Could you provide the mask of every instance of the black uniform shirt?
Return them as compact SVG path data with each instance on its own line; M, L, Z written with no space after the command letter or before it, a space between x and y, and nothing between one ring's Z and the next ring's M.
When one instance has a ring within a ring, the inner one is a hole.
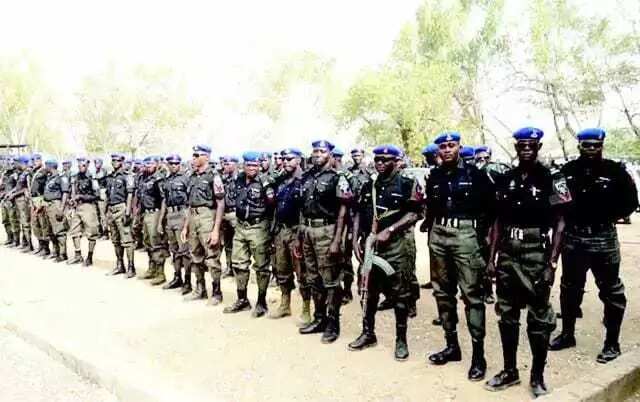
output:
M77 174L73 176L72 182L72 186L74 194L80 202L87 203L95 202L99 197L99 187L98 183L90 174L78 172Z
M260 174L247 182L247 176L243 173L239 173L236 180L235 189L237 193L236 198L236 215L239 220L246 221L267 218L271 212L269 206L274 197L273 181L269 175L265 174Z
M573 201L568 204L565 215L567 223L582 225L612 223L631 214L638 207L638 197L634 182L622 164L611 160L604 159L600 162L594 163L579 158L564 165L561 170L566 178L568 187Z
M167 206L170 207L183 206L187 204L188 198L188 191L189 177L181 172L177 172L177 173L169 175L165 180L163 188L165 201Z
M47 179L48 173L41 167L35 170L34 170L31 181L31 197L39 197L43 195L45 186Z
M288 226L293 226L298 225L300 220L301 198L301 188L302 182L300 176L295 176L291 177L281 177L277 185L276 196L277 203L276 210L276 218L277 222Z
M237 174L230 175L223 175L222 178L225 190L225 212L230 212L236 209L236 203L237 193L236 186Z
M48 179L45 185L44 196L45 201L61 200L63 196L63 193L69 193L69 181L67 176L56 172L55 172L48 176Z
M162 198L162 188L164 184L164 176L160 171L156 171L153 175L144 175L140 182L140 186L139 201L143 211L161 208Z
M133 175L128 173L122 168L111 173L107 178L107 204L110 206L126 202L128 194L132 194L135 190L135 179Z
M302 180L301 191L303 203L302 214L304 218L311 219L319 219L336 220L341 203L346 203L353 200L353 190L350 183L344 175L332 168L320 169L313 167L303 175Z
M206 206L211 208L215 208L217 204L217 199L224 199L224 185L218 173L210 168L201 173L195 170L194 170L190 176L189 185L189 206L194 208L199 207Z

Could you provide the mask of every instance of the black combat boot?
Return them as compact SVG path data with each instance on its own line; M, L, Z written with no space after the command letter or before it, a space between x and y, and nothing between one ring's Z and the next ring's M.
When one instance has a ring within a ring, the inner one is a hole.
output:
M83 260L82 256L81 251L77 250L74 254L74 257L67 262L68 265L71 265L83 263Z
M60 248L57 242L58 241L53 241L54 249L54 251L46 258L50 259L57 260L60 255Z
M34 250L33 243L30 236L28 237L26 237L26 241L27 245L25 246L21 252L26 254L27 253L32 253Z
M422 289L429 290L429 289L433 289L433 285L431 281L430 281L420 285L421 290Z
M348 349L354 351L359 351L367 348L377 346L377 338L375 334L375 316L377 308L378 298L371 295L364 306L363 304L364 314L362 324L362 333L352 342L348 344Z
M307 325L299 329L299 334L310 334L319 333L323 332L326 326L326 295L319 291L314 289L312 294L313 298L314 306L314 318L312 322Z
M618 358L621 354L619 342L619 337L621 324L624 312L624 310L611 312L606 310L605 317L606 335L603 349L598 355L596 360L599 363L605 364Z
M204 274L199 267L196 277L196 286L193 292L185 297L185 301L191 301L205 299L207 298L207 293L205 283Z
M348 304L353 301L353 297L352 288L353 278L349 276L344 278L344 288L341 301L342 305L344 305Z
M116 261L115 268L107 275L116 275L123 274L126 272L124 264L124 250L122 246L114 246L116 257Z
M575 336L571 333L565 333L563 327L563 332L559 335L553 339L549 345L549 350L553 351L557 351L576 346L576 341Z
M161 287L166 290L171 289L175 289L179 288L183 286L183 282L181 276L181 264L182 258L178 256L173 258L174 276L172 280Z
M487 366L486 361L484 355L484 344L483 340L472 339L472 361L471 366L468 373L468 379L471 381L479 381L485 378L486 370Z
M83 264L84 267L89 267L93 265L93 252L89 251L91 252L88 252L87 256L84 261Z
M249 310L251 309L251 305L247 297L247 289L237 289L237 300L230 306L224 308L223 313L236 313Z
M151 256L151 252L148 252L148 268L144 273L140 275L137 279L142 280L149 280L155 278L157 274L157 267Z
M20 245L19 249L24 252L28 252L31 246L30 234L25 235L25 233L22 233L22 241Z
M394 303L391 299L390 297L386 297L378 306L378 311L380 311L389 310L394 308Z
M340 334L340 309L342 301L341 288L338 286L333 288L328 289L327 298L328 307L327 316L327 324L321 338L321 342L326 344L335 342L338 338Z
M431 364L438 365L443 365L449 362L456 361L461 361L461 351L460 349L456 331L445 331L446 347L442 351L429 355L428 359Z
M209 300L208 304L214 306L221 304L223 301L223 295L221 289L220 279L214 279L212 282L212 290L211 297Z
M268 311L268 308L266 300L266 289L264 290L259 290L257 299L255 307L252 313L252 317L257 318L264 316Z
M183 296L191 293L192 289L191 280L191 263L189 258L185 257L180 257L183 268L184 267L185 271L183 283L181 293Z
M38 239L38 247L33 253L34 256L42 256L43 252L44 252L43 247L44 242L40 239Z
M67 261L68 258L66 248L66 239L64 239L59 245L60 252L55 261L59 263L66 261Z
M133 261L128 261L128 263L126 273L126 278L128 279L132 278L136 276L136 271L135 266Z
M517 351L519 335L519 325L507 325L499 322L499 327L503 352L504 369L484 384L486 389L492 391L499 391L520 383L519 373L517 367Z
M549 334L532 334L530 331L528 334L530 346L532 354L532 362L530 378L530 386L532 394L537 398L548 393L543 374L546 362L549 340Z
M150 281L150 285L155 286L161 285L162 284L166 282L165 271L164 269L165 261L163 258L161 261L156 262L156 274L152 280Z
M43 250L39 257L42 257L44 259L48 258L48 257L51 253L51 252L48 240L43 240Z
M7 239L3 244L3 246L10 247L12 246L14 242L13 237L13 232L10 231L5 229L7 235Z
M408 309L405 303L399 303L395 306L396 326L396 337L394 357L396 361L405 361L409 358L409 353L407 341L407 333Z

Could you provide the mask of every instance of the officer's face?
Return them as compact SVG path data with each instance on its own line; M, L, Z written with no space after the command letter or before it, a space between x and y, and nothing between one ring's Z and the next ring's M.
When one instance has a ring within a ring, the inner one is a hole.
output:
M197 153L197 152L193 154L193 157L192 164L194 168L201 168L208 165L209 159L207 154L199 153Z
M112 159L111 163L113 168L117 170L117 169L121 168L123 164L121 160L117 159Z
M145 165L145 169L147 174L154 174L158 166L157 162L150 162L152 163L148 163Z
M358 152L359 153L353 153L352 155L352 159L354 163L354 165L359 166L361 163L363 159L363 154Z
M460 145L457 141L447 141L438 145L438 154L441 159L442 163L448 163L455 162L459 159Z
M261 165L255 162L245 162L244 165L244 171L247 177L252 178L256 177L258 173Z
M33 164L34 168L40 168L42 165L42 160L38 159L37 159L33 161Z
M275 164L278 168L282 167L283 163L283 160L281 156L275 156L274 158L274 162Z
M63 164L63 169L64 171L68 171L70 169L71 165L69 164Z
M284 166L285 171L289 173L294 172L299 167L300 163L300 159L297 157L293 155L287 155L287 156L283 158L284 162L283 166Z
M237 167L236 163L234 162L224 162L223 167L225 175L226 174L231 174L235 172Z
M487 152L481 152L475 155L475 163L478 168L481 168L489 162L490 162L491 158L490 154Z
M532 140L520 140L516 142L515 147L518 157L521 162L528 162L535 161L538 156L538 152L542 145L539 141L531 139Z
M340 156L333 156L334 166L339 169L340 168L342 167L342 157Z
M260 161L260 168L264 171L268 171L270 166L270 163L268 159L265 159Z
M328 161L330 157L330 154L328 150L323 148L314 148L312 154L312 160L314 165L317 166L324 166Z
M97 160L95 160L94 163L96 169L101 169L102 167L102 162L101 162Z
M578 147L581 157L592 160L602 159L603 145L603 141L591 140L584 140L579 143Z
M79 163L78 166L78 171L81 173L86 173L87 169L87 164L85 163Z
M390 156L385 156L382 155L374 157L375 169L380 175L385 176L391 173L397 165L398 159L394 157Z
M168 162L168 167L170 172L173 173L177 173L180 169L180 162Z

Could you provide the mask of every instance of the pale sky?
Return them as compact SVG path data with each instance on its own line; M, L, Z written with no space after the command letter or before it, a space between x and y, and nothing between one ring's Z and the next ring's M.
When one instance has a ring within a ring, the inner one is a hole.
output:
M209 109L217 109L215 116L209 114L208 131L195 136L194 140L209 140L233 152L241 152L249 139L264 122L249 121L232 109L218 109L229 101L242 102L245 95L247 79L258 74L276 55L303 50L310 50L327 57L335 58L338 75L347 80L364 67L383 63L402 25L413 19L420 0L335 0L313 1L296 0L178 1L116 0L108 1L86 0L82 1L70 0L42 1L3 1L0 16L0 56L26 50L42 62L48 83L62 96L70 97L85 76L102 71L110 62L125 67L138 64L162 65L171 66L187 80L191 92L204 99ZM303 102L290 102L286 108L292 117L277 128L279 143L273 146L302 145L319 136L335 137L331 123L317 116L317 110ZM585 0L586 9L596 13L605 7L603 2ZM525 111L513 111L510 104L508 117L523 120L530 114ZM353 144L353 137L341 137L345 148ZM303 100L305 96L303 89L295 98Z

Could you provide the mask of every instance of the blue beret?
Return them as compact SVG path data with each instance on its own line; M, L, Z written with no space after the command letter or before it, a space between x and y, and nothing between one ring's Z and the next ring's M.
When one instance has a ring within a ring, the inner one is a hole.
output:
M125 155L121 153L112 153L111 155L111 159L114 160L124 161L125 159Z
M243 153L242 157L244 161L245 162L259 162L262 156L262 153L258 152L250 151Z
M342 150L336 147L332 150L332 155L335 156L340 157L344 156L344 154Z
M94 163L101 163L103 162L102 158L94 158Z
M195 153L211 155L211 147L208 146L203 144L198 144L193 147L193 152Z
M27 164L31 161L30 160L29 156L25 155L21 155L14 158L14 161L21 164Z
M132 161L135 165L140 165L144 163L142 159L137 158Z
M313 149L325 149L329 151L333 150L335 146L331 142L324 140L319 140L312 142L312 145Z
M133 159L129 158L128 157L125 161L125 163L132 164L134 162Z
M266 152L266 151L264 152L260 152L259 159L262 160L267 160L271 158L272 154L270 152Z
M231 155L226 155L221 157L221 161L224 162L228 163L230 162L237 163L239 162L239 158L235 156Z
M84 157L77 157L76 160L78 164L86 164L90 162Z
M281 156L286 157L284 156L289 156L302 157L303 154L302 154L301 150L300 150L296 148L285 148L285 149L281 151Z
M169 163L180 163L182 160L179 154L171 154L167 156L166 156L165 160Z
M42 160L42 155L37 153L32 155L32 160Z
M485 145L482 145L475 148L475 154L481 153L485 152L489 154L492 154L492 149Z
M56 160L46 160L45 162L45 166L56 167L57 169L58 164Z
M356 153L360 153L364 154L364 149L362 148L353 148L350 152L352 155Z
M460 156L463 158L473 157L474 155L475 150L474 147L468 146L463 146L460 152Z
M394 145L390 144L384 144L386 145L382 145L375 147L372 151L374 155L379 156L377 155L384 156L390 156L399 157L403 154L402 150L398 147Z
M606 134L606 130L599 128L589 128L578 132L577 137L578 141L589 140L593 140L604 141Z
M422 151L422 155L436 154L438 150L438 146L434 143L431 143L423 148Z
M438 135L434 140L434 144L439 144L450 141L460 142L461 138L461 137L460 133L451 131L449 132L443 132Z
M533 127L525 127L520 129L513 133L513 138L517 140L540 140L544 137L544 132L540 129Z
M65 160L63 160L62 163L63 165L67 164L65 165L71 165L72 163L72 161L67 159Z

